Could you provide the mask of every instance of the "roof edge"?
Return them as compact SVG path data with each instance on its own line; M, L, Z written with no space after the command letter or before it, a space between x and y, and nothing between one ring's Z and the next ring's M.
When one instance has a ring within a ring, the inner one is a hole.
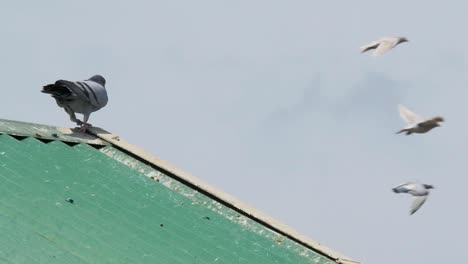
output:
M285 236L296 242L317 252L325 256L330 258L338 263L347 264L353 264L360 263L349 258L309 238L302 235L290 227L278 221L264 213L240 201L229 194L219 190L194 176L172 165L137 147L132 145L118 136L98 127L90 127L88 132L130 154L141 159L166 172L172 177L180 181L199 189L201 192L210 196L229 207L268 227L276 232Z
M14 136L25 137L34 137L43 140L59 140L64 142L77 143L84 143L92 145L108 145L108 142L97 137L91 134L83 133L79 131L79 129L62 128L40 124L36 124L18 121L9 120L5 119L0 119L0 134L6 134Z

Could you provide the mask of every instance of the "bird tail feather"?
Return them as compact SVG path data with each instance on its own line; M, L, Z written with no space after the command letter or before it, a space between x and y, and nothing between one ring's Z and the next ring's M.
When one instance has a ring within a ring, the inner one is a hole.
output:
M58 97L58 98L62 97L66 97L71 95L71 91L67 87L60 85L54 84L51 84L47 85L42 87L44 88L40 91L44 93L50 94L54 97Z
M412 133L410 129L403 129L395 133L398 134L399 134L403 132L406 132L406 136L407 135L413 134Z

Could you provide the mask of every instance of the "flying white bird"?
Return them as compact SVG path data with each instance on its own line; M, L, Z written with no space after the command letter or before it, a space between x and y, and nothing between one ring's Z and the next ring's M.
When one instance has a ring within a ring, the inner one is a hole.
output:
M360 48L362 53L375 49L375 50L372 54L372 56L376 57L381 55L387 52L395 47L399 44L405 42L410 42L404 37L385 37L387 38L382 38L376 41L374 41L368 44L361 47Z
M80 131L85 132L86 130L92 124L87 123L91 113L100 109L106 105L108 101L107 92L105 88L105 80L101 75L96 75L87 80L74 82L63 80L59 80L52 84L45 85L41 92L49 94L55 99L59 107L63 108L69 115L71 120L81 127ZM76 118L75 113L79 113L83 114L83 121Z
M402 184L392 189L395 193L407 193L412 195L413 197L413 201L410 210L410 215L414 214L425 202L429 194L429 189L434 189L433 185L424 184L413 182L409 182Z
M444 118L439 116L435 117L431 119L424 119L419 116L411 111L407 108L402 105L399 105L399 112L401 117L407 124L407 126L396 133L397 134L404 132L406 132L406 135L409 135L413 133L425 133L436 127L440 127L439 122L444 122Z

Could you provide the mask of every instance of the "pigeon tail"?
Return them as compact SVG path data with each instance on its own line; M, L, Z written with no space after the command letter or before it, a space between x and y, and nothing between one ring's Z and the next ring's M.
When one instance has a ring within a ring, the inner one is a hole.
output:
M42 90L40 91L43 93L51 94L53 97L57 98L70 96L71 95L71 91L67 87L59 85L54 84L51 84L44 86Z
M396 133L396 134L400 134L401 133L406 132L406 135L410 135L412 133L410 129L403 129L397 132Z

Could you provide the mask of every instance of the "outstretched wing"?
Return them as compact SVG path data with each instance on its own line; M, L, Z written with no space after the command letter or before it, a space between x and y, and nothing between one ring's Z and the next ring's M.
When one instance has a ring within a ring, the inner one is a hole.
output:
M379 46L380 42L378 41L374 41L370 43L360 47L361 53L363 53L370 50L375 49Z
M392 41L383 39L385 40L381 40L379 45L375 51L374 51L372 55L376 57L381 55L385 53L391 49L393 48L394 44Z
M392 189L396 193L407 193L415 189L415 183L413 182L408 182L406 183L400 184L400 185Z
M411 215L415 213L425 202L427 198L427 195L423 195L425 196L416 196L414 197L410 211L410 213Z
M411 111L407 108L404 106L400 104L399 107L399 112L402 119L406 122L408 126L412 126L419 123L424 121L423 118Z

